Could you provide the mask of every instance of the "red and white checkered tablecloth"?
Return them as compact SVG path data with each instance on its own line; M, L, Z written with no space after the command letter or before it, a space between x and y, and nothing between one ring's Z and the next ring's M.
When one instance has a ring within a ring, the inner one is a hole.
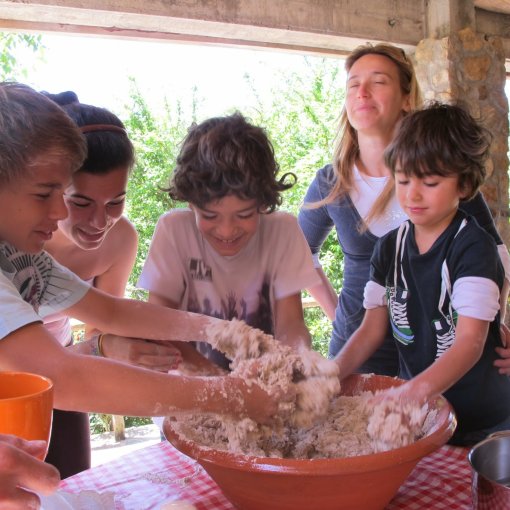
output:
M198 510L236 510L199 464L185 456L168 443L161 443L130 453L118 459L96 467L64 480L61 485L61 490L74 493L84 490L109 491L115 493L116 510L140 510L159 509L163 503L179 500L194 504ZM408 478L386 510L471 510L471 472L467 457L467 449L444 446L436 452L423 459Z
M177 500L190 502L196 506L197 510L236 510L233 506L223 495L216 484L201 467L198 463L182 454L167 442L162 442L155 445L134 451L115 460L88 470L66 479L61 484L61 489L67 492L77 492L88 489L115 492L116 510L141 510L158 509L165 502Z
M395 497L386 508L386 510L468 510L472 509L471 488L471 482L472 478L470 465L467 459L468 449L454 447L446 445L430 455L422 459L401 487Z

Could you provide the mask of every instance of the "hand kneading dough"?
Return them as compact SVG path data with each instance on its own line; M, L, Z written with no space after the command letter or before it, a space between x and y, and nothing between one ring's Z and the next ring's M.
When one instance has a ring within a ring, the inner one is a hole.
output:
M192 414L175 416L172 426L177 433L208 448L224 450L239 454L262 457L311 458L334 458L369 454L409 444L425 433L427 426L427 407L418 409L402 409L398 402L372 405L373 394L369 392L353 397L338 395L340 389L337 365L316 352L305 350L298 353L257 329L250 328L243 321L233 320L226 326L213 326L208 332L210 343L217 349L225 353L231 360L232 376L239 377L250 383L257 383L268 392L286 391L293 387L296 391L296 402L281 404L281 413L272 427L259 424L248 418L237 420L225 416Z

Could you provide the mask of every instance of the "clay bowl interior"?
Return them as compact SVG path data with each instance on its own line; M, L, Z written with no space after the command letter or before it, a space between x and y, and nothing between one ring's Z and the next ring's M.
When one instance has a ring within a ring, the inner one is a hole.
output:
M449 403L442 396L430 403L431 407L437 409L437 417L428 435L408 446L385 452L354 457L331 459L291 459L252 457L201 447L196 443L178 436L173 430L171 418L166 417L163 428L166 438L176 448L199 463L215 481L229 500L240 510L381 510L388 504L420 459L442 446L453 434L456 424L454 413ZM372 375L354 375L342 383L342 394L354 395L367 390L373 391L401 384L403 381L389 377Z

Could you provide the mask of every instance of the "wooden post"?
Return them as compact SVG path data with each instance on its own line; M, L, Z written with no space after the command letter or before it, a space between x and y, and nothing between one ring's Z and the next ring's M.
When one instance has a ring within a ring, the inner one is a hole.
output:
M119 415L112 415L112 421L114 434L115 442L119 442L126 439L125 434L125 428L124 417Z

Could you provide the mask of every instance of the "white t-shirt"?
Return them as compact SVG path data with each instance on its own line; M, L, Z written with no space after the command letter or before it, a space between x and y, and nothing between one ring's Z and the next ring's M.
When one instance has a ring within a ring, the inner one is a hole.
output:
M305 288L318 284L320 280L314 268L310 250L294 216L281 211L261 215L258 229L245 247L237 254L229 257L218 254L203 237L196 227L194 213L188 209L175 209L161 216L157 224L147 259L137 284L141 288L177 303L180 309L225 319L238 318L268 333L274 332L274 302L299 292Z
M384 189L389 178L388 176L376 177L361 174L356 166L353 166L354 188L350 194L351 199L359 214L363 219L367 216L377 199ZM401 208L394 193L382 215L374 219L368 224L368 228L371 233L379 237L400 226L407 218L407 217Z
M45 252L30 254L22 252L7 243L0 243L0 339L23 326L35 322L39 322L47 315L59 312L70 307L83 298L90 286L66 268L57 263L50 255Z

